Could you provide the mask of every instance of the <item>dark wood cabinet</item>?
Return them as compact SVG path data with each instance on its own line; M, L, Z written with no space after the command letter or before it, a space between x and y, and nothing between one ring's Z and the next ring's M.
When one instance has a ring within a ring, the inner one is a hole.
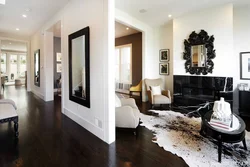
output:
M250 117L250 91L239 91L239 114L243 116L247 116Z

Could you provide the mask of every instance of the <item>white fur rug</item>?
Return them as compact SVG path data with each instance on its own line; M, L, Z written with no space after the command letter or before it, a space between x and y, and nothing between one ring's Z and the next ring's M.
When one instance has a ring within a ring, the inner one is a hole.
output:
M156 139L151 141L157 143L161 147L162 147L166 150L183 158L187 164L191 167L228 167L239 166L250 167L250 151L246 151L243 148L242 142L235 144L223 144L227 151L222 152L222 161L220 164L218 161L218 156L217 145L208 139L201 136L199 133L201 125L201 118L191 118L187 117L180 113L171 111L157 111L151 110L152 112L157 113L156 116L152 116L141 114L140 117L142 122L141 126L144 126L150 130L154 132L155 138ZM246 141L248 149L250 149L250 133L246 131Z

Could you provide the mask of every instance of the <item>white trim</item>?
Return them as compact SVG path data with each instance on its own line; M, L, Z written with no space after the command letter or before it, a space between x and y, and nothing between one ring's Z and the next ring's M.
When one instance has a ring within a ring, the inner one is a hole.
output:
M34 94L34 95L39 97L40 98L45 101L45 99L44 95L43 95L39 92L33 89L33 90L30 91Z
M87 130L91 133L102 139L104 138L103 133L103 129L100 128L91 123L78 115L66 108L63 108L64 112L63 112L66 116L74 121L81 126L82 126L82 128Z

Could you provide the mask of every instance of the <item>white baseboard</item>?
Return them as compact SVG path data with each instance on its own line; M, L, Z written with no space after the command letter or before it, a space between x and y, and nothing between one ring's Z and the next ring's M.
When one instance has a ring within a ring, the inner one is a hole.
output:
M103 129L101 129L88 121L77 115L73 112L65 108L63 110L64 112L62 113L71 119L84 128L99 138L104 141L104 133Z
M38 92L35 90L31 90L31 92L40 98L45 101L45 99L44 95L43 95L39 92Z

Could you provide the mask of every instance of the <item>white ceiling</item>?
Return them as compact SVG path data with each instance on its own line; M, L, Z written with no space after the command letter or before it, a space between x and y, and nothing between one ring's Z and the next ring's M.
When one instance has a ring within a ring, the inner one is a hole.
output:
M11 34L11 35L22 36L30 36L34 34L42 25L54 15L63 7L67 4L69 0L6 0L6 5L0 5L0 33ZM27 17L28 18L23 18L22 15L26 13ZM16 31L16 27L17 28L21 29L18 31ZM30 9L30 12L25 10Z
M224 4L230 3L232 2L238 4L250 4L250 0L115 0L115 7L121 10L151 26L154 27L162 25L166 23L173 18L175 18L185 14L186 13L193 11L211 7ZM138 12L143 9L144 9L148 12L142 13ZM167 17L170 13L172 16L172 18Z
M2 50L15 51L26 52L27 50L26 43L22 42L13 41L7 40L2 40L1 43L1 48Z
M130 35L137 33L141 32L131 27L125 25L118 22L115 22L115 38L117 38ZM126 29L129 28L128 30Z

